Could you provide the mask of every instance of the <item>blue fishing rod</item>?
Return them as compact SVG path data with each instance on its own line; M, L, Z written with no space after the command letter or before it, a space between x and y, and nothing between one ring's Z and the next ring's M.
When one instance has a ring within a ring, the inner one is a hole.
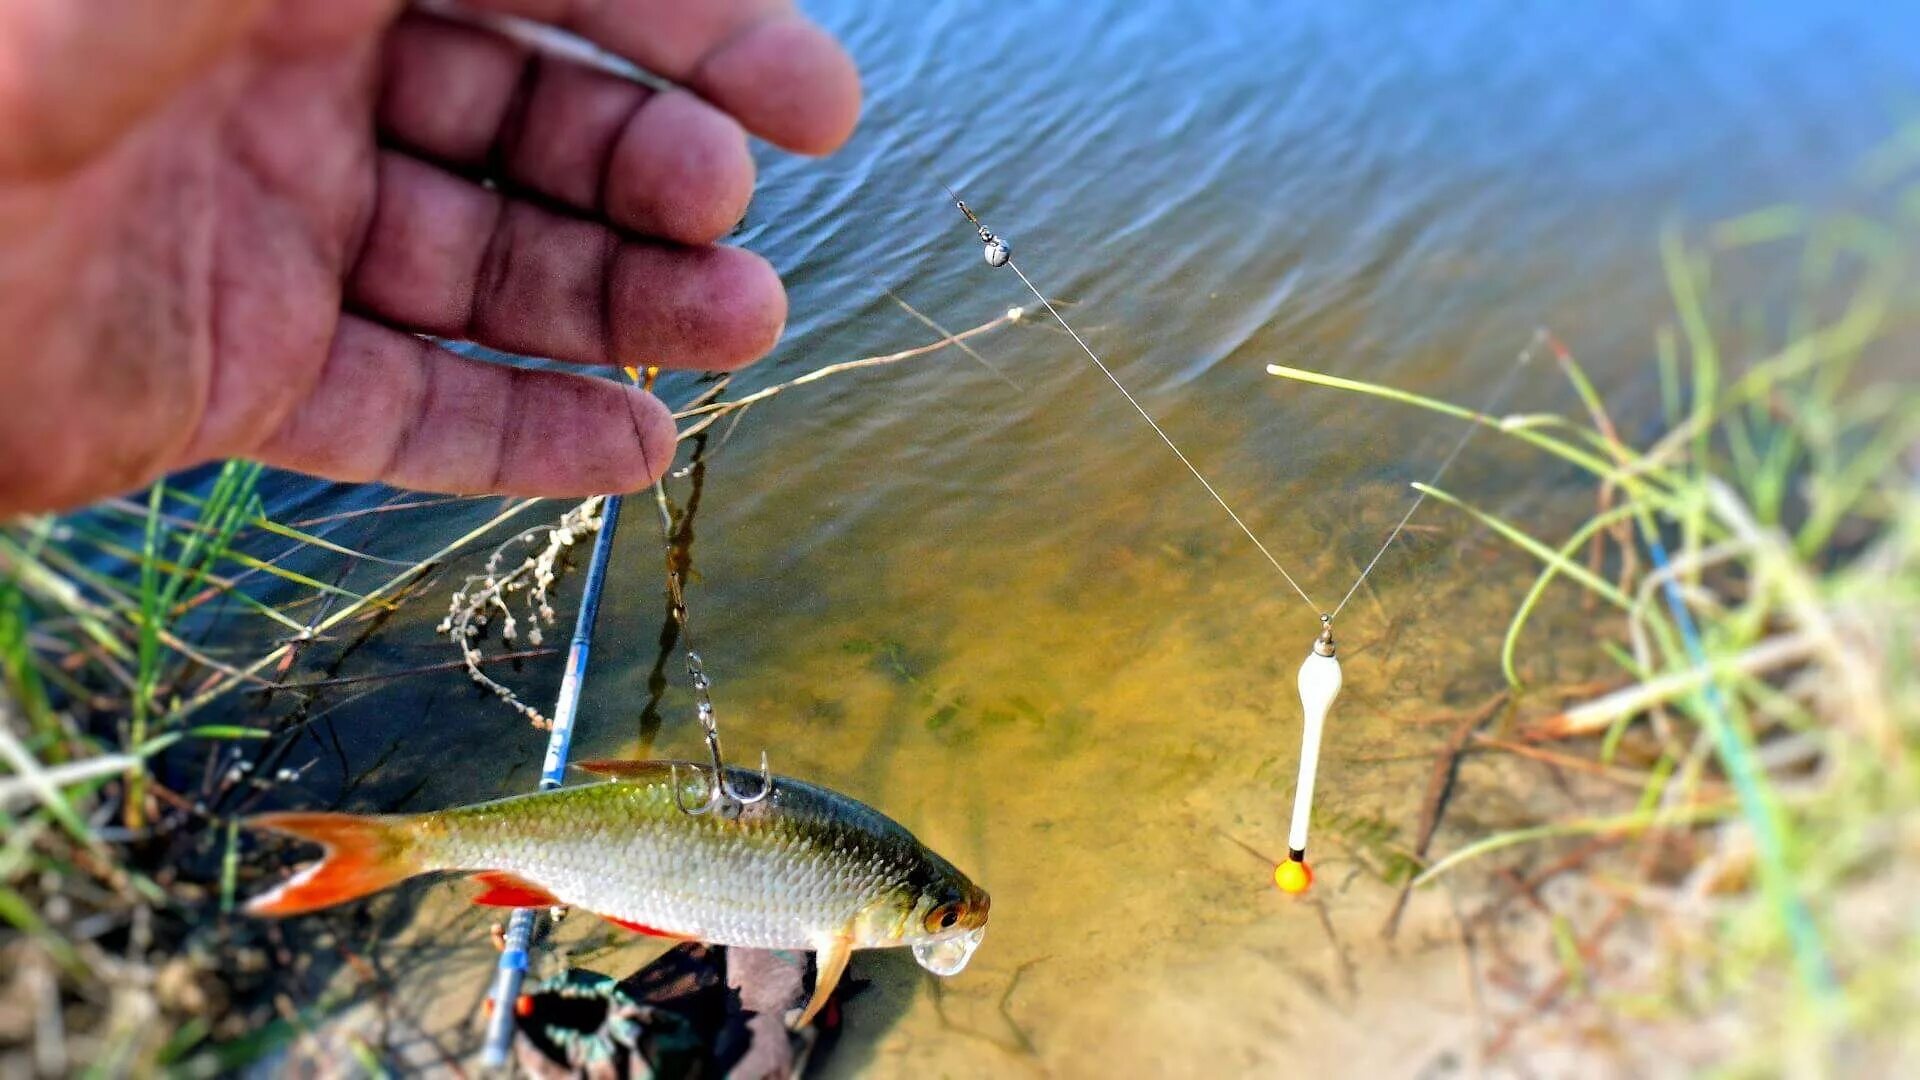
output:
M603 506L601 526L593 549L563 677L553 713L553 721L538 788L543 792L562 786L581 692L588 663L592 637L623 499L620 495L608 495ZM528 964L530 943L538 912L536 908L517 908L510 917L489 998L491 1008L483 1051L484 1066L497 1069L507 1064L514 1029L515 1009Z

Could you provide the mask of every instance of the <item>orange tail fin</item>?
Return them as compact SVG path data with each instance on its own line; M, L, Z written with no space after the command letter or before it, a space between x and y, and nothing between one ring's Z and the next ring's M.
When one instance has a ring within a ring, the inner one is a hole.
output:
M283 916L309 912L377 892L425 870L414 856L408 838L398 829L400 818L315 812L261 814L245 821L246 827L283 833L322 845L325 850L321 860L307 867L279 887L249 901L245 910L256 915Z

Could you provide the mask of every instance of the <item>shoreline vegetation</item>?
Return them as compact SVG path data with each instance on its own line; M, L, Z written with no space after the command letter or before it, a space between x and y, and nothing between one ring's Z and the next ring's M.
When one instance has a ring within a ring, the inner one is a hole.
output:
M538 627L554 618L541 587L564 570L575 542L597 528L598 497L567 510L558 521L498 539L543 501L393 494L377 506L287 522L271 520L260 498L261 466L227 461L191 481L158 483L140 499L116 498L75 514L0 524L0 921L0 1067L57 1075L79 1070L221 1072L274 1052L352 1002L348 997L294 1003L272 978L304 965L280 927L234 916L242 878L240 819L304 771L289 752L329 711L390 680L461 667L538 726L545 719L484 672L559 654L539 646ZM356 676L350 661L404 604L434 603L446 571L490 542L497 546L489 570L457 587L448 625L460 647L450 660ZM752 407L795 386L853 371L919 359L1021 321L1026 311L1017 307L981 325L898 352L832 364L734 400L722 400L731 377L714 380L678 412L682 440L701 440L716 422L738 423ZM331 537L339 528L458 505L494 508L478 525L422 558L394 559L342 544ZM530 596L528 647L482 654L473 642L492 615ZM241 696L262 725L199 722L203 710ZM505 553L521 544L534 550L522 566L491 579ZM341 945L338 960L372 978L372 969ZM372 1047L359 1047L370 1068L380 1060Z
M1424 483L1414 487L1530 556L1539 574L1509 624L1498 663L1509 687L1462 717L1437 755L1408 889L1511 850L1553 844L1561 855L1484 908L1537 899L1545 881L1583 871L1609 904L1590 928L1555 923L1561 973L1494 1026L1482 1054L1494 1060L1576 995L1639 1018L1652 1044L1691 1048L1689 1067L1890 1074L1915 1051L1909 1019L1920 1004L1920 918L1909 901L1920 849L1920 445L1920 386L1913 382L1916 313L1910 252L1873 220L1845 215L1823 220L1778 207L1724 223L1693 248L1670 231L1660 249L1678 325L1657 332L1662 426L1644 446L1629 442L1575 354L1548 330L1541 331L1581 413L1494 416L1360 380L1271 365L1272 376L1463 419L1585 473L1595 489L1595 512L1565 537L1547 538ZM1566 767L1608 770L1629 784L1610 812L1490 834L1433 860L1425 855L1461 757L1469 751L1521 754ZM1604 621L1596 645L1622 673L1616 683L1571 705L1527 708L1524 649L1529 620L1550 596L1569 592ZM1717 271L1755 255L1796 263L1800 300L1788 311L1759 314L1711 291ZM1650 963L1608 965L1612 937L1658 953ZM1733 1038L1692 1034L1731 1017Z
M1909 236L1920 229L1920 186L1913 187L1898 223L1780 208L1725 222L1691 244L1670 233L1660 247L1675 320L1651 330L1662 409L1658 419L1614 416L1573 345L1547 337L1572 402L1563 414L1489 416L1380 385L1292 368L1268 369L1313 393L1359 395L1368 408L1425 408L1486 427L1588 477L1595 510L1571 532L1551 536L1432 488L1427 515L1459 514L1533 557L1539 573L1493 657L1510 686L1485 705L1447 716L1412 848L1381 861L1384 883L1414 891L1469 864L1506 866L1508 886L1462 925L1537 898L1545 881L1573 877L1606 899L1599 917L1581 924L1550 914L1558 977L1514 992L1522 1007L1485 1023L1477 1054L1490 1063L1571 1014L1570 999L1634 1017L1679 1054L1759 1069L1887 1066L1912 1049L1906 1023L1920 1004L1920 919L1910 901L1920 857L1920 450L1920 393L1913 384L1916 303ZM258 466L234 462L75 514L0 526L0 1016L0 1070L218 1073L312 1036L352 995L294 1001L281 982L300 957L287 929L234 917L235 900L260 873L243 865L238 819L304 768L290 750L328 712L385 680L457 667L508 696L501 672L557 655L537 633L554 615L545 593L592 522L591 506L514 536L537 552L517 571L496 560L462 586L448 619L461 650L407 670L364 673L351 662L403 605L445 606L453 574L540 508L531 500L499 500L474 529L421 558L393 559L336 539L344 522L377 530L388 516L477 501L396 495L375 507L279 523L264 513ZM1618 805L1433 851L1462 756L1515 755L1618 779ZM1549 604L1591 610L1594 642L1619 675L1564 702L1527 684L1528 625ZM683 437L726 436L756 402L817 379L920 357L1033 317L1020 310L902 353L836 364L735 400L717 380L679 411ZM1729 264L1788 266L1796 300L1759 308L1723 290ZM337 939L327 964L352 969L361 993L378 993L379 972ZM205 719L240 696L270 720L258 726ZM347 1046L370 1072L382 1068L382 1048L350 1033ZM1609 961L1628 934L1655 955L1632 967ZM530 632L507 633L518 602ZM477 646L493 616L496 652Z

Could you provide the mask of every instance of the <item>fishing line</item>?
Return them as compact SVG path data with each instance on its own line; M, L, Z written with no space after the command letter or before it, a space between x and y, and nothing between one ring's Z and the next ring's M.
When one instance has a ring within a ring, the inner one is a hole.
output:
M1300 894L1311 886L1312 874L1305 857L1322 732L1328 715L1344 684L1333 633L1334 621L1373 572L1425 502L1427 492L1416 485L1418 495L1332 611L1320 607L1147 410L1012 259L1010 244L987 228L952 188L942 184L953 203L976 229L989 267L1008 266L1106 377L1303 601L1320 612L1321 630L1300 670L1296 681L1303 712L1302 745L1290 830L1288 858L1276 866L1273 879L1282 892ZM1491 392L1482 415L1492 414L1547 335L1540 330ZM1435 487L1464 451L1479 426L1470 424L1434 473L1428 487Z
M1006 264L1041 302L1106 377L1112 383L1235 524L1309 607L1317 607L1311 597L1287 570L1143 406L1059 313L1045 296L1009 258Z
M674 520L662 480L655 480L652 489L666 546L667 576L670 612L678 627L685 654L685 665L694 693L697 715L708 751L710 775L704 785L705 793L699 802L686 802L675 765L673 791L677 808L691 816L714 813L723 818L735 818L743 807L760 802L772 795L773 787L766 751L761 751L759 788L750 794L743 793L729 775L723 759L715 709L710 697L711 686L690 629L681 570L673 548Z
M1033 295L1068 333L1098 369L1124 397L1241 531L1309 607L1318 608L1310 596L1154 418L1064 318L1047 298L1012 260L1010 247L999 237L988 229L952 189L942 183L954 204L977 228L989 265L1010 267Z
M1423 489L1416 485L1417 495L1408 509L1331 614L1335 620L1424 503L1428 493L1426 488L1437 487L1440 480L1460 456L1479 429L1479 424L1471 422ZM1491 416L1504 400L1520 372L1529 365L1537 350L1548 341L1547 331L1542 328L1536 330L1533 338L1518 356L1489 395L1481 411L1482 416Z

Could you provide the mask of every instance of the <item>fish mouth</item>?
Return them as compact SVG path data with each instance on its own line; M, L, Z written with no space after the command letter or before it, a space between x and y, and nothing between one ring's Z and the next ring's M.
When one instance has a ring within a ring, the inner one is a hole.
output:
M983 925L932 941L914 944L911 948L915 960L925 969L939 976L951 976L959 973L965 968L984 937L987 928Z

